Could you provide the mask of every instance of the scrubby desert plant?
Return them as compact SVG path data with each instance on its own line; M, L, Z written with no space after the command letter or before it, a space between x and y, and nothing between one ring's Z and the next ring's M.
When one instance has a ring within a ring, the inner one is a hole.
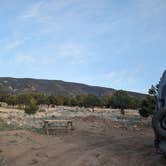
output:
M140 115L144 117L147 117L152 114L155 109L155 101L153 97L149 96L147 96L146 99L143 100L141 106L141 108L139 110Z
M139 110L139 114L143 117L148 117L150 114L149 110L147 109L149 108L142 108L140 109Z
M144 117L147 117L153 113L155 109L156 101L158 90L158 84L155 86L152 85L150 89L148 91L149 95L147 95L145 99L142 101L140 110L139 111L140 115Z
M29 104L25 107L25 113L30 114L35 114L39 108L38 107L35 100L33 99L31 99Z

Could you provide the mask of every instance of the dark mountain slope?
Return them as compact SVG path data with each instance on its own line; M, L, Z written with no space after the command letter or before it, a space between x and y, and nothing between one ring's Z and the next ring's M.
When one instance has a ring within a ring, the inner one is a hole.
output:
M67 82L62 81L58 80L47 80L41 79L21 78L15 78L5 77L1 77L0 80L0 93L15 93L13 94L28 92L36 92L49 94L58 95L67 95L86 94L94 94L98 96L107 95L112 95L116 90L111 88L107 88L94 86L91 86L83 84ZM129 92L130 95L133 96L139 97L143 97L146 95L142 94L133 92Z

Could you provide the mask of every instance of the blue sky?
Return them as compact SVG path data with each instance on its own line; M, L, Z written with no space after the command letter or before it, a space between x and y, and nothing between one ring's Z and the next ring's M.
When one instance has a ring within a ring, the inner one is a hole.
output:
M166 0L11 0L0 0L0 64L1 76L42 78L47 79L52 79L84 83L88 84L135 91L142 92L146 92L151 85L157 83L166 66Z

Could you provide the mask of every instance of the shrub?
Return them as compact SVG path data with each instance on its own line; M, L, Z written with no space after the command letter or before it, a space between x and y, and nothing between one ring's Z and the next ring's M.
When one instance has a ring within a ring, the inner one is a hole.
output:
M140 109L139 110L139 114L143 117L147 117L151 114L149 114L149 110L146 108L142 108Z
M141 108L139 110L140 115L144 117L147 117L152 114L155 108L154 99L153 98L148 96L147 98L142 101Z
M31 99L29 104L25 107L25 113L30 114L35 114L39 108L38 107L35 100L33 99Z

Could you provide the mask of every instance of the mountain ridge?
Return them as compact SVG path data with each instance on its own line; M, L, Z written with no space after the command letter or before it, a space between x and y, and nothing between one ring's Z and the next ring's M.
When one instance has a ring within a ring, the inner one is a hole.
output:
M93 94L99 96L110 95L110 96L115 92L117 91L115 90L117 89L104 87L89 85L81 83L69 82L61 80L38 79L32 78L24 78L4 77L0 77L0 93L10 93L14 94L23 93L28 93L32 92L43 93L53 95L65 95L65 96L81 94ZM126 91L128 92L130 96L138 97L142 97L141 98L146 96L146 94L138 93L139 92Z

